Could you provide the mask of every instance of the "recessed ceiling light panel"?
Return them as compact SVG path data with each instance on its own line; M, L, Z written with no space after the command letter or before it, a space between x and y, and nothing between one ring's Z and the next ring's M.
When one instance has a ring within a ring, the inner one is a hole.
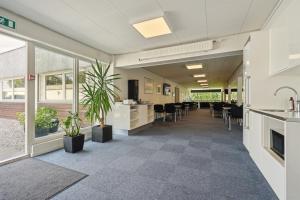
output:
M150 38L154 37L168 34L172 33L168 25L163 17L158 17L160 18L156 18L149 20L148 20L134 24L133 25L133 26L142 36L146 38Z
M201 83L206 83L208 81L206 80L199 80L196 82Z
M192 76L195 78L203 78L207 76L204 74L196 74Z
M189 69L199 69L203 68L202 64L192 64L190 65L186 65L186 68Z
M206 83L203 83L199 85L203 86L208 86L208 84Z

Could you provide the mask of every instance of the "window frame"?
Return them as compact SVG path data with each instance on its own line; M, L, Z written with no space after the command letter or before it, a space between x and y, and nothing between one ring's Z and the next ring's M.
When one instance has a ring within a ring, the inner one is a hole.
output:
M66 103L72 104L72 112L79 112L79 106L80 102L79 95L79 87L78 78L80 69L79 64L80 61L89 62L87 63L95 64L95 60L91 58L89 58L75 54L73 54L63 50L48 46L38 43L33 42L33 51L35 52L36 48L40 48L46 50L59 54L67 56L72 58L74 61L73 69L69 71L66 71L66 73L72 73L74 77L73 80L73 99L68 101L64 100L41 100L40 96L39 82L41 77L39 75L36 79L35 90L37 91L36 96L37 94L37 102L42 103L63 103L68 104ZM56 133L47 135L47 136L35 138L34 134L33 136L32 141L32 144L36 145L58 139L62 138L64 134L63 132L58 132ZM44 75L48 75L54 74L58 72L64 72L62 71L53 71L55 72L45 73L41 73ZM90 130L91 126L82 128L80 129L84 132L88 130ZM35 59L35 53L32 54L34 55L33 59ZM63 80L65 78L64 74L63 76ZM65 87L62 88L65 90ZM44 86L46 87L45 83ZM36 66L33 67L36 68ZM64 80L63 83L65 83ZM105 63L107 62L102 62ZM78 85L77 87L76 84ZM45 87L44 90L46 89ZM77 95L76 93L77 90Z
M25 78L26 77L18 76L17 77L13 77L2 79L0 80L1 84L1 89L0 87L1 95L0 102L25 102L26 87ZM14 97L16 89L20 90L20 89L22 90L23 88L24 95L24 99L15 99ZM22 88L15 88L14 85L14 81L20 79L24 79L24 87ZM10 89L4 89L3 84L4 81L12 81L11 84L12 84L12 88ZM4 99L3 92L10 92L12 93L12 97L9 99Z

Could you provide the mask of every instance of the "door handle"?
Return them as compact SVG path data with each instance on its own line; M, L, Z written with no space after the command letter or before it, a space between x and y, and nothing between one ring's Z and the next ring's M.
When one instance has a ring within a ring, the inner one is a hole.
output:
M250 101L250 82L251 76L247 76L246 78L247 82L246 80L247 90L246 88L247 96L246 94L247 98L246 96L247 101L246 102L246 106L249 107L251 106Z

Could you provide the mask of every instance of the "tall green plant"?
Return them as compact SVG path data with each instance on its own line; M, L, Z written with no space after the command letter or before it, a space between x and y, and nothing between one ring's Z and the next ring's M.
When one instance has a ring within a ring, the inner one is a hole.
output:
M104 127L105 120L107 113L111 110L114 99L119 97L117 92L121 90L115 85L114 81L120 79L120 74L115 74L109 75L109 70L112 65L106 65L99 63L96 59L96 65L92 65L92 70L85 73L86 77L85 82L83 85L83 96L82 103L87 110L86 115L89 119L91 123L97 121L99 122L101 127Z

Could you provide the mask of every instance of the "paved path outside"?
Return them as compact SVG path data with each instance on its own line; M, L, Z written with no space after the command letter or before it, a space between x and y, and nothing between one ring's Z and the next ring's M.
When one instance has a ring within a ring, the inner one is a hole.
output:
M11 119L0 118L0 161L1 161L14 157L23 155L25 151L25 135L24 131L23 126L21 126L17 120Z

